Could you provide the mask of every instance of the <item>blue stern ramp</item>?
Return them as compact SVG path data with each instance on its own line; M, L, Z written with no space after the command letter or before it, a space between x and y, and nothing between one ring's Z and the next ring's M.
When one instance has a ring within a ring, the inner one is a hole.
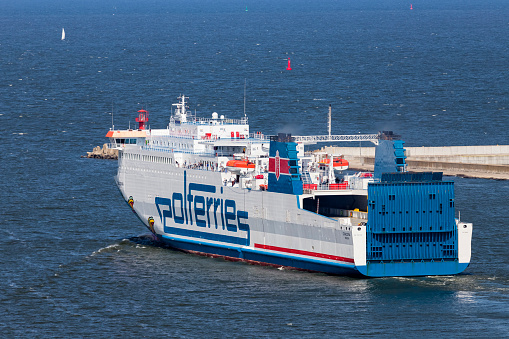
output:
M398 276L450 275L462 272L470 264L472 224L461 222L455 218L454 185L453 181L442 181L442 173L429 172L419 173L402 172L401 168L404 161L404 150L401 142L381 140L382 152L390 152L395 155L392 165L395 172L390 173L374 170L378 180L368 185L368 221L365 226L354 227L354 245L357 249L355 255L356 268L364 275L373 277ZM392 168L387 162L383 164L384 169ZM365 243L366 253L360 250Z

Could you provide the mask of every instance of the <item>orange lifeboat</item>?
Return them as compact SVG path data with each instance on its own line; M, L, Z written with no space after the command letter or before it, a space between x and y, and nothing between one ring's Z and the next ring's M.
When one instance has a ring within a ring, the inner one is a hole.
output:
M336 169L340 170L344 170L348 169L349 165L349 162L346 160L342 158L338 158L333 160L333 167Z
M339 170L344 170L348 169L349 165L349 162L343 158L334 158L333 161L333 165L334 169ZM328 158L326 158L322 160L318 163L322 166L328 165L330 163L330 159Z
M226 165L226 168L232 172L239 172L242 170L254 170L255 168L255 163L253 163L247 160L229 160Z

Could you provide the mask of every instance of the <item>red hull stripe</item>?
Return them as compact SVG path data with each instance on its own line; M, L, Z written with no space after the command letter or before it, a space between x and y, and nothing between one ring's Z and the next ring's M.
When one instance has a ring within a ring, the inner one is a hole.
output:
M289 164L289 160L287 157L286 159L280 158L280 173L283 174L289 174L289 168L290 170ZM276 161L274 157L270 158L269 159L269 172L270 172L274 173L276 169Z
M314 252L305 251L293 249L274 246L259 244L255 243L254 246L256 248L260 248L268 250L296 254L309 256L322 258L339 261L345 262L354 263L354 259L337 256L320 253Z

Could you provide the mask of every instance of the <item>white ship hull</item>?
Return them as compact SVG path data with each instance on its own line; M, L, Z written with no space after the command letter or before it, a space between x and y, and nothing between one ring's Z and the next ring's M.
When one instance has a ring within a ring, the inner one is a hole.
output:
M365 265L365 256L362 251L355 256L353 244L353 234L362 241L365 236L365 227L354 228L350 225L339 225L338 221L300 208L297 196L258 190L247 190L235 187L221 185L221 173L209 171L177 168L158 163L144 164L128 163L124 156L116 181L126 201L132 196L135 200L133 207L135 212L148 228L161 240L178 249L218 255L280 266L289 266L302 269L340 274L357 272L356 265ZM152 216L154 223L151 228L148 221ZM195 189L198 184L201 188Z
M164 161L143 162L128 159L125 155L121 157L116 182L125 200L134 199L133 209L140 219L157 238L175 248L185 251L268 265L343 275L392 276L434 275L459 273L467 267L470 259L471 224L457 223L463 256L460 261L437 263L426 261L408 264L414 268L403 267L404 263L391 268L394 264L386 263L383 274L376 270L369 271L366 258L366 226L354 224L360 220L354 217L334 219L302 209L302 202L306 195L298 196L258 190L249 190L217 184L222 182L220 172L175 167L167 164L172 155L153 154L153 159L168 159ZM363 195L363 191L344 191L346 195ZM153 225L148 221L153 218Z

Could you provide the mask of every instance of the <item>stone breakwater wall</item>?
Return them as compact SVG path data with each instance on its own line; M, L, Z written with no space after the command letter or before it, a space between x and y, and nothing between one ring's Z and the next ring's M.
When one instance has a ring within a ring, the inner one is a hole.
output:
M99 146L94 147L92 152L87 152L87 155L81 157L89 158L110 159L114 160L118 159L118 151L119 150L115 149L108 148L108 144L104 144L102 148Z
M509 145L490 145L486 146L466 146L434 147L405 147L407 159L407 170L416 172L431 171L443 172L444 175L453 176L499 179L509 180ZM335 154L343 154L345 158L350 164L350 168L360 170L373 170L374 166L375 147L325 147L321 150Z

